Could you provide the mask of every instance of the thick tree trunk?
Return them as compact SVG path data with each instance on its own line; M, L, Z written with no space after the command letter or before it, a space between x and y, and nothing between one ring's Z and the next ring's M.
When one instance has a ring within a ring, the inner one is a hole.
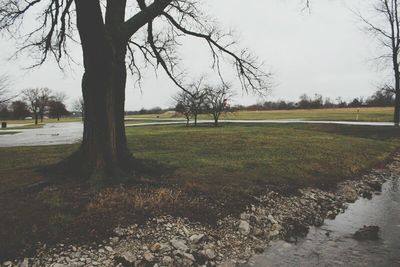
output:
M127 146L124 123L124 110L126 75L125 59L126 43L117 43L108 35L103 23L100 6L93 1L81 0L76 0L78 29L81 37L84 59L85 72L82 81L82 87L84 102L84 131L82 144L78 153L74 156L84 173L91 178L91 183L100 184L111 182L110 178L119 178L127 168L131 158Z
M131 154L127 146L127 143L125 131L125 99L126 79L127 77L125 61L126 52L126 48L125 44L123 44L116 47L118 52L114 60L113 77L113 86L115 90L115 97L114 101L115 105L114 107L115 111L114 118L116 125L117 153L118 160L121 164L126 165L130 163L129 161L131 158Z
M399 127L400 121L400 93L398 89L395 94L395 102L394 119L394 123L395 127Z
M218 126L219 116L218 115L214 115L214 126Z
M400 119L400 73L398 70L398 65L395 64L395 102L394 119L394 123L395 127L399 127Z

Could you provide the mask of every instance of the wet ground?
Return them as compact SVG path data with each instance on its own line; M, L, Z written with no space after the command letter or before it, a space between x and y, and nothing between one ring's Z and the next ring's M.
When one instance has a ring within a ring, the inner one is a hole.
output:
M0 147L23 146L34 146L49 145L72 144L80 141L82 137L83 128L83 124L80 122L70 122L68 123L53 123L45 124L43 128L33 129L14 129L9 131L15 132L19 132L17 134L7 135L0 135Z
M62 144L72 144L80 141L82 137L83 125L81 122L71 122L67 123L51 123L45 124L43 128L35 129L14 129L9 131L18 132L17 134L9 135L0 135L0 147L23 146L59 145ZM394 123L384 122L358 122L336 121L315 121L293 120L220 120L220 123L241 124L279 124L298 123L321 124L332 124L355 125L378 126L392 126ZM127 123L126 127L152 126L163 125L169 125L186 124L186 121L183 120L159 122L161 121L153 122L150 118L148 123L131 124ZM214 123L212 120L199 120L198 124L207 124Z
M253 258L246 266L257 266L261 267L278 266L302 266L306 267L317 266L365 266L400 267L400 177L395 177L384 184L382 192L372 198L372 200L362 199L353 204L350 204L348 209L344 214L340 214L335 220L326 220L324 225L320 228L312 227L306 238L298 240L297 244L290 244L283 241L273 242L266 252ZM357 230L365 225L376 225L380 227L380 237L378 241L356 241L352 236Z

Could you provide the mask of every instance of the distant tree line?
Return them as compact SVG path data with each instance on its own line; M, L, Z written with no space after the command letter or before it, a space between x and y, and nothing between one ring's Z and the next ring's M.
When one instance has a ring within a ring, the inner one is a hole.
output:
M311 96L304 94L300 96L298 102L281 100L275 101L269 101L248 106L240 105L230 105L229 103L232 99L233 94L230 85L220 86L200 85L193 82L186 91L182 91L173 97L175 103L175 107L171 107L164 109L157 107L147 109L143 108L138 111L127 111L126 115L162 114L166 112L175 112L186 118L188 124L192 118L195 126L197 123L197 118L199 114L209 114L213 116L215 124L218 125L218 121L221 114L227 112L247 111L270 110L314 109L335 108L381 107L393 107L395 103L395 92L388 87L385 87L374 92L371 96L366 98L362 97L355 98L350 101L346 101L339 97L334 100L318 94Z
M393 91L388 88L384 88L377 90L374 94L367 98L359 97L347 102L340 97L334 100L330 98L324 98L321 94L316 94L313 96L309 96L305 94L301 95L297 102L291 101L280 100L276 101L267 101L263 103L260 103L249 106L238 105L232 108L236 111L241 110L280 110L303 109L312 109L335 108L360 107L393 107L395 102L395 95Z
M125 115L138 115L155 114L160 114L165 113L165 112L174 110L174 108L171 108L163 109L160 107L152 107L154 108L147 109L143 108L138 111L127 111L126 110Z
M63 117L71 115L71 112L67 110L65 103L67 98L65 94L60 92L56 93L47 88L35 88L33 89L28 89L22 90L20 94L16 97L7 101L0 103L0 119L13 119L18 120L32 117L35 121L37 125L40 119L41 123L45 117L55 118L58 120Z

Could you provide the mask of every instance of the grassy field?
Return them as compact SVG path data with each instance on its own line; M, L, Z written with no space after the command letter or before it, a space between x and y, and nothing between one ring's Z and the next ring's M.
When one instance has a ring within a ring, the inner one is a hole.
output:
M332 188L337 182L354 177L388 159L400 146L400 130L390 127L378 127L331 125L286 125L240 126L227 125L223 127L203 127L164 126L127 128L128 143L136 158L146 163L151 171L138 174L123 188L118 186L94 192L83 183L66 175L49 175L40 171L42 167L62 160L74 151L78 145L35 147L0 148L0 240L8 240L0 243L0 261L9 256L14 256L24 249L30 253L37 242L45 239L47 243L92 240L100 239L108 235L114 225L134 222L139 223L149 217L164 214L170 214L213 223L219 218L228 214L236 214L253 201L252 196L262 194L266 187L271 187L282 193L291 194L299 188L309 186ZM54 177L58 178L45 188L31 188L30 185Z
M302 110L287 110L265 111L245 111L225 114L221 116L221 119L259 120L286 119L318 120L326 120L331 121L335 120L340 121L356 121L358 115L358 121L385 122L393 122L393 108L345 108L343 109L324 109ZM142 118L165 119L180 118L169 113L164 114L154 115L139 115L131 116L129 117ZM200 115L198 119L212 119L211 115Z

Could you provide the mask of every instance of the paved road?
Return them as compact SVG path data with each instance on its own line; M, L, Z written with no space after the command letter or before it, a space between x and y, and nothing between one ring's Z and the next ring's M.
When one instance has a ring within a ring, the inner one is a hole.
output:
M11 135L0 135L0 147L27 146L35 146L52 145L69 144L78 143L81 139L83 130L83 126L81 122L70 122L68 123L51 123L47 124L42 128L37 129L5 130L3 131L18 131L19 133ZM353 125L376 126L392 126L394 123L382 122L357 122L335 121L316 121L294 120L221 120L220 123L245 124L281 124L298 123L321 124L332 124ZM161 123L159 118L157 122L151 122L151 119L148 123L132 124L127 124L126 127L137 127L163 125L172 125L185 124L185 120L173 121L167 120ZM213 123L213 120L199 120L198 124L208 124Z
M83 128L83 124L80 122L72 122L70 123L53 123L45 124L43 128L33 129L23 129L19 130L15 129L11 130L1 130L4 131L18 132L20 133L9 135L0 135L0 147L27 146L59 145L62 144L72 144L80 141L82 137Z

